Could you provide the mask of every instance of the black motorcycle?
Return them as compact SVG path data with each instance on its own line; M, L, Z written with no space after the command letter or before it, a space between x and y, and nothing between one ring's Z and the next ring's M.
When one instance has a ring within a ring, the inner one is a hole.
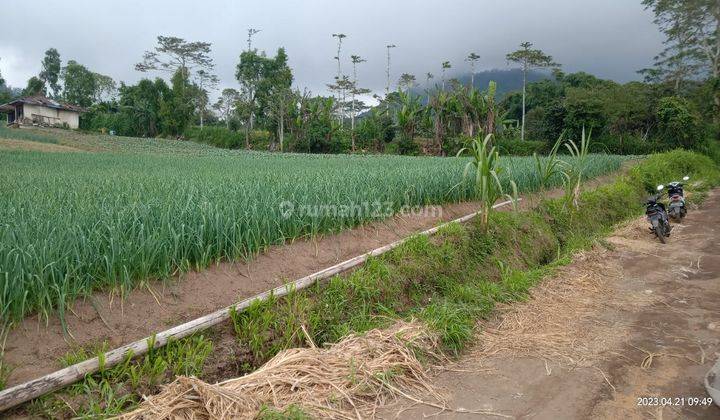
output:
M668 184L668 192L669 206L668 213L671 219L678 221L685 217L687 211L685 203L683 187L683 183L675 181ZM687 176L683 177L683 181L687 181L690 177Z
M660 193L651 197L646 202L646 215L648 220L651 224L650 230L653 232L662 243L666 243L666 238L670 236L670 230L671 230L665 205L659 201L660 197ZM659 192L665 187L661 185L656 188Z

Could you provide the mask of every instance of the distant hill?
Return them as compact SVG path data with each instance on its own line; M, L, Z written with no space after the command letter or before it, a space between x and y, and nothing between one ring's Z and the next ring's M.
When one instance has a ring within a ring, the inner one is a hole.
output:
M522 71L519 69L495 69L475 73L474 82L475 87L482 90L485 89L490 81L495 81L497 85L496 98L501 99L509 92L522 89ZM532 82L541 80L551 78L550 74L546 72L531 70L528 74L528 82ZM453 78L458 79L463 85L468 85L471 79L470 72L458 75L452 75L448 77L448 81ZM418 85L412 92L425 97L425 79L418 78ZM431 79L431 86L440 85L439 75L435 79Z

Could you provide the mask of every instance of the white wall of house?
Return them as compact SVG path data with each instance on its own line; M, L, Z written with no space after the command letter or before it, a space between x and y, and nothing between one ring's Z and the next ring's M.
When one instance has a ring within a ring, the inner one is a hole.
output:
M23 104L23 118L33 120L33 115L38 116L43 119L43 122L50 124L61 124L65 123L72 129L77 129L79 126L79 113L71 111L52 108L29 104Z

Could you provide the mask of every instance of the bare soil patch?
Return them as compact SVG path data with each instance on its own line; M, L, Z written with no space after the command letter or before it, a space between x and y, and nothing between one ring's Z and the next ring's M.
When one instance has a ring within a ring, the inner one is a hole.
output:
M610 245L579 254L570 265L560 269L533 291L533 296L528 302L505 307L497 318L483 325L475 348L452 366L439 371L432 381L444 389L442 393L450 406L473 410L484 409L512 418L643 418L654 419L719 418L720 408L714 405L706 406L690 405L688 398L707 397L702 382L705 374L720 356L720 226L720 191L716 190L700 208L691 211L683 223L675 226L668 244L662 245L649 233L646 222L640 218L619 229L608 241ZM460 418L484 418L480 415L467 416L405 401L380 413L384 418L418 418L425 416ZM665 405L654 403L653 397L667 398Z

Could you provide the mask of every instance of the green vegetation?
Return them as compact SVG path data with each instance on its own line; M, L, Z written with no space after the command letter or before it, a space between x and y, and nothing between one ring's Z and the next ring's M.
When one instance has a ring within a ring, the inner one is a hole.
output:
M251 343L252 357L248 367L257 367L282 348L305 344L300 328L303 324L315 343L334 342L351 332L361 332L384 325L399 317L420 317L439 332L448 351L458 352L470 340L477 319L489 315L496 302L509 302L526 298L530 288L559 265L568 263L572 251L589 246L620 222L641 213L649 174L660 171L652 180L676 178L689 173L695 180L689 188L695 195L720 182L720 171L708 158L693 152L671 151L639 164L628 174L613 183L579 194L578 207L566 205L565 197L545 200L535 210L491 213L486 230L477 222L464 225L449 224L434 237L418 236L385 255L370 260L361 268L343 277L338 276L326 282L282 298L255 304L251 311L232 316L239 343Z
M506 169L500 165L500 161L499 154L495 147L491 146L492 134L488 134L483 141L480 137L473 140L470 147L461 149L458 153L458 157L465 152L469 153L472 160L465 165L464 177L469 178L474 186L475 191L475 195L480 203L481 213L480 221L483 226L487 226L488 218L492 210L493 205L504 195L503 186L499 178ZM514 192L517 192L517 186L514 180L510 179L509 183L512 187Z
M583 129L592 130L594 141L593 152L602 151L621 154L645 154L682 147L707 153L708 148L717 147L717 125L713 125L712 120L715 110L704 93L711 82L685 81L683 91L676 91L671 84L632 82L621 84L582 72L567 74L555 71L554 78L529 83L527 89L526 139L545 142L545 150L549 150L553 143L564 131L569 139L578 139ZM507 112L507 118L520 119L522 114L522 94L512 92L502 103Z
M582 183L586 178L585 172L588 165L588 158L590 147L590 134L586 135L585 131L583 128L579 144L571 140L564 144L571 155L574 159L563 161L566 168L564 171L566 177L565 188L565 197L568 202L572 201L573 205L577 208ZM549 159L555 158L550 154ZM545 177L548 174L544 173Z
M433 73L426 73L424 89L417 87L415 74L402 73L397 84L391 87L391 51L398 46L387 43L386 82L384 94L372 95L380 102L372 106L359 99L374 93L360 84L358 66L379 65L357 55L343 53L344 33L331 34L338 41L336 54L337 72L326 86L328 94L312 94L295 81L288 53L281 45L274 49L274 55L253 47L252 39L262 30L249 28L247 47L238 47L234 86L223 89L214 105L208 102L219 85L210 42L185 40L174 36L158 36L156 45L143 55L135 70L154 74L131 85L94 72L72 59L63 64L59 51L50 47L41 62L42 71L29 79L24 90L10 88L0 75L0 104L21 95L44 94L89 108L81 118L82 130L140 137L187 138L224 148L317 153L375 152L405 154L453 155L478 135L495 134L498 148L505 154L529 155L550 149L562 131L577 140L583 128L595 133L594 152L640 155L681 147L702 152L720 162L720 56L716 49L720 20L720 9L715 1L641 0L642 5L653 13L659 30L665 35L664 50L657 55L651 68L638 70L646 79L622 84L583 72L564 74L552 56L527 41L504 57L518 69L492 72L494 80L501 80L501 87L486 77L480 83L475 70L483 51L468 53L466 73L449 80L448 69L459 69L458 63L439 61L440 82L432 86Z
M413 206L466 200L474 197L472 183L462 181L463 159L305 155L223 151L186 142L147 140L102 136L97 146L121 150L127 153L83 153L51 154L20 152L0 153L1 167L0 212L5 215L0 236L0 306L4 320L17 320L36 311L47 317L55 307L63 320L66 302L97 289L117 289L122 295L144 281L167 278L180 270L204 267L216 260L246 258L268 246L294 238L347 228L372 220L385 218L407 205ZM501 177L502 186L510 191L509 178L515 179L520 191L537 191L538 183L531 158L503 158L499 165L507 167L507 177ZM618 169L621 157L596 155L590 158L589 178ZM19 130L4 130L12 134Z
M280 412L269 407L262 409L258 415L258 420L309 420L312 418L304 413L301 408L293 405L281 412Z
M190 127L185 133L188 138L201 143L209 144L216 147L227 149L239 149L246 148L246 139L245 134L222 127L214 126L201 128L197 127ZM269 146L271 136L269 132L260 130L248 131L249 141L252 148L258 150L267 150Z
M89 108L81 119L81 129L98 135L0 128L0 137L67 145L94 153L0 152L0 338L14 322L34 313L45 319L56 312L63 323L68 302L98 290L116 290L123 296L133 288L217 261L247 258L273 244L350 227L387 217L405 207L479 199L485 211L478 224L447 226L434 238L418 237L350 274L282 298L259 302L230 318L243 353L238 362L241 371L251 370L285 347L306 345L305 331L314 342L334 342L350 332L364 332L398 317L420 317L440 333L448 352L458 352L471 337L477 318L487 316L495 304L526 298L528 289L576 249L587 245L617 222L638 213L643 197L658 184L690 174L689 189L698 196L720 180L715 162L720 162L720 54L708 52L707 45L717 44L720 10L716 1L642 0L668 39L653 68L643 70L647 80L622 84L580 72L565 75L547 54L526 42L505 57L521 66L522 90L500 97L494 81L478 89L474 79L478 53L469 54L470 82L445 78L454 63L440 62L441 85L431 86L428 72L424 93L416 88L416 76L403 72L396 92L390 87L392 42L387 45L387 86L374 107L359 101L373 92L359 86L357 66L367 60L352 54L352 75L343 74L343 33L337 33L337 74L327 88L330 96L314 95L295 86L287 52L280 46L273 57L251 46L258 29L249 29L247 48L237 52L236 88L226 88L213 106L208 101L217 85L210 43L162 35L135 67L140 72L165 72L167 79L153 76L128 86L70 59L64 65L56 48L47 49L40 74L30 77L24 90L10 88L0 75L0 104L23 95L43 94ZM130 354L122 365L103 370L66 390L82 407L49 396L32 405L37 412L100 417L120 413L175 374L200 374L213 344L199 336L176 342L135 361ZM537 209L520 213L492 213L489 206L511 189L521 192L541 190L564 184L565 198L544 201ZM619 169L622 157L589 152L642 155L667 150L634 167L627 177L593 191L580 192L583 180ZM470 149L474 160L363 155L369 153L449 155ZM67 365L107 349L104 344L92 350L80 349L61 358ZM305 418L300 408L280 413L268 407L260 418ZM553 68L552 77L527 83L532 68ZM0 356L0 389L9 369ZM315 155L256 152L250 150L319 153ZM529 157L499 158L495 150ZM475 170L473 180L463 177L463 166Z
M133 354L128 354L122 363L108 369L102 368L95 374L86 376L84 380L69 386L62 391L64 398L55 393L32 401L27 408L28 412L34 416L57 418L68 416L84 418L104 418L121 414L138 403L142 396L157 392L160 386L179 375L192 376L199 376L207 358L213 350L212 342L202 335L196 335L177 341L173 341L158 349L153 349L141 358L133 359ZM64 365L70 365L98 355L103 365L102 357L107 348L105 344L91 350L79 349L60 358Z
M56 136L33 130L15 130L6 128L4 125L0 124L0 138L23 140L45 143L57 144L59 142Z
M657 185L680 179L686 174L691 178L688 183L695 192L707 190L712 186L720 184L720 173L717 166L709 157L700 154L682 150L676 150L668 153L651 155L642 164L631 169L630 174L634 182L642 186L646 192L654 193Z
M233 356L222 354L215 357L232 366L240 365L235 374L246 373L256 368L284 348L308 345L302 327L316 344L336 342L351 332L362 332L391 323L398 318L421 318L440 333L446 351L457 354L471 340L477 319L489 316L497 302L506 303L527 298L530 288L560 265L568 264L572 251L589 246L619 222L640 213L645 192L643 183L650 173L663 167L661 175L673 178L689 172L695 179L690 188L693 194L709 188L720 180L720 173L710 160L695 153L674 151L643 162L632 169L630 174L608 185L580 194L578 207L566 206L564 198L544 200L537 209L519 212L493 212L486 230L477 223L446 225L433 237L418 236L386 254L369 260L359 269L286 296L255 303L247 310L231 316L239 348L229 350ZM163 380L171 379L174 374L196 374L203 378L202 366L212 346L205 337L198 336L173 343L136 361L127 361L119 366L86 378L83 382L69 387L60 394L50 395L33 402L28 408L34 414L67 413L70 407L79 415L108 416L131 408L137 403L139 393L151 391ZM261 418L306 418L300 406L280 413L268 406L261 414ZM94 353L81 351L64 358L69 363ZM82 396L80 408L72 397Z
M558 157L558 152L562 142L562 134L551 149L547 156L540 157L537 153L533 153L533 158L535 162L535 167L538 177L541 190L545 190L552 179L560 175L565 174L564 167L566 164L563 160Z

